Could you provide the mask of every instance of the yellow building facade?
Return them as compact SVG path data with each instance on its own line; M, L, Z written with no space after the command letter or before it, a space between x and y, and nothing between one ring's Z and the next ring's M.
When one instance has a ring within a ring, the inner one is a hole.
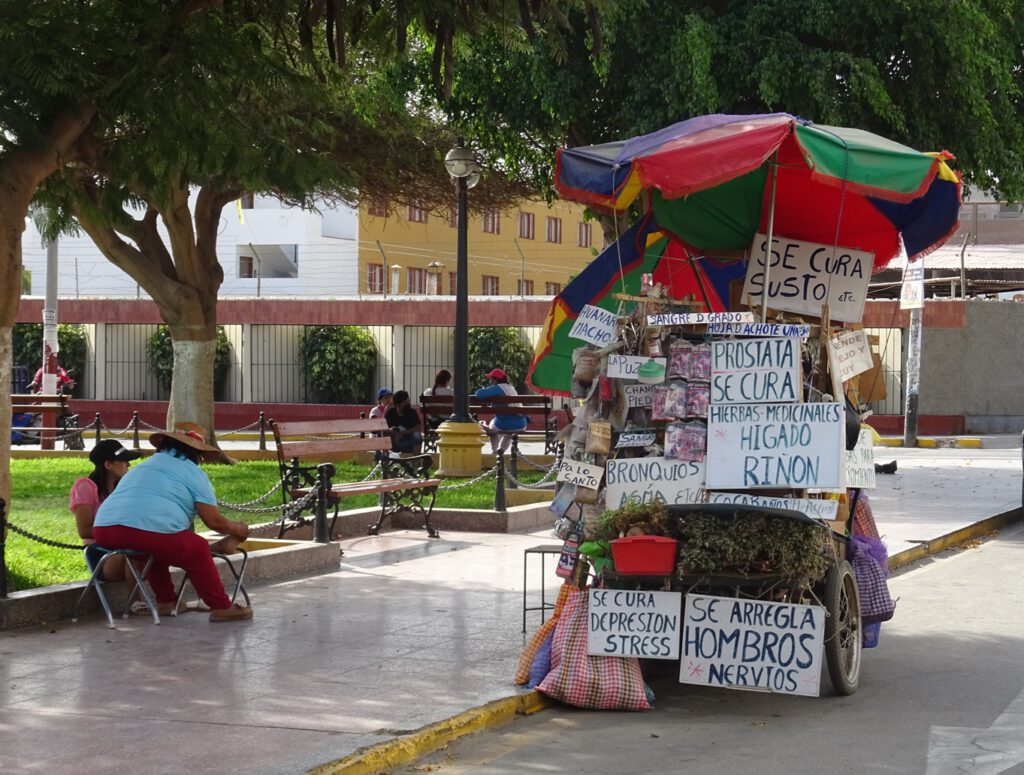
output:
M575 203L526 201L503 210L470 215L468 227L468 291L471 296L503 296L507 298L555 295L592 260L604 242L598 221L584 221L584 209ZM455 295L457 261L456 207L442 214L404 205L376 209L361 203L359 210L359 252L360 296L387 298L414 295Z

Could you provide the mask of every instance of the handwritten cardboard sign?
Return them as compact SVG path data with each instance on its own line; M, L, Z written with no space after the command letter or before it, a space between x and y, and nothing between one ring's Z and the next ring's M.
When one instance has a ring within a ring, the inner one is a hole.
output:
M654 385L638 384L624 385L624 390L627 400L627 404L630 408L635 407L650 407L653 401L654 389Z
M712 404L793 402L798 400L800 393L800 355L799 340L793 337L759 339L734 339L715 341L711 343L712 365L710 400Z
M853 488L876 488L876 475L874 467L873 442L873 436L870 430L861 428L855 448L845 452L846 487Z
M612 353L607 358L607 364L606 377L613 378L636 380L646 384L656 384L664 381L667 364L667 358L650 358L638 356L623 355Z
M924 259L920 258L913 262L907 261L905 252L903 252L904 264L900 295L900 309L907 309L924 308Z
M754 313L747 311L732 312L667 313L647 315L647 325L652 326L693 325L705 325L713 323L731 323L754 322Z
M831 488L843 486L843 440L845 436L845 418L843 404L836 402L822 403L727 404L708 406L707 488L729 489L780 488Z
M645 447L655 444L656 439L656 434L652 432L624 432L619 435L615 445L616 449L624 448Z
M612 589L591 589L589 595L587 653L596 656L606 656L669 659L678 659L680 642L682 594L677 592L616 590Z
M768 305L775 309L820 316L822 306L828 304L831 320L860 322L873 265L873 254L855 249L794 240L784 237L773 237L768 259ZM767 240L765 235L755 234L742 295L742 299L761 304L765 283L765 248Z
M683 622L682 654L680 658L680 682L690 684L818 697L824 640L825 611L823 607L692 594L687 594Z
M713 323L708 325L708 333L718 335L773 337L791 337L808 338L811 326L803 324L755 323Z
M714 492L709 494L708 501L712 503L724 503L744 505L759 506L776 509L785 509L801 512L812 518L824 520L835 520L838 510L838 500L830 499L786 498L754 495L746 493L736 493Z
M604 474L604 467L563 458L557 472L556 481L566 482L592 489L597 489Z
M601 347L610 343L615 338L617 323L617 316L613 313L592 305L584 305L568 334L570 338L581 339Z
M703 490L705 479L705 465L703 461L696 462L668 459L661 457L646 457L632 459L608 460L606 466L606 508L611 509L619 508L631 499L642 503L658 501L671 505L703 502Z
M835 379L844 382L861 373L873 369L873 363L871 347L866 332L862 329L842 330L828 336L828 348L830 364L830 371Z

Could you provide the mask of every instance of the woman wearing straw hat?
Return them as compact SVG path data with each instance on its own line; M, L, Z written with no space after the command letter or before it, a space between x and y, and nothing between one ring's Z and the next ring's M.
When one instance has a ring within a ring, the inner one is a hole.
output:
M216 497L208 477L199 467L199 461L221 454L218 449L205 443L205 430L192 423L179 423L174 431L154 433L149 440L158 452L149 460L128 472L99 508L93 527L93 538L106 549L133 549L151 554L155 560L148 576L161 614L172 613L176 591L170 577L169 566L181 567L189 576L196 591L210 610L210 620L215 622L252 619L252 608L230 603L213 561L210 544L191 529L196 513L207 527L226 536L218 550L229 552L249 535L246 523L229 521L218 510Z

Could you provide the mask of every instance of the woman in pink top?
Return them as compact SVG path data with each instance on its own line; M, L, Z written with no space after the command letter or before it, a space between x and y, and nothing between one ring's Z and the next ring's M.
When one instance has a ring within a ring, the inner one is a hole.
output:
M127 449L119 442L113 439L103 439L90 451L89 458L94 465L94 471L88 476L75 480L69 493L69 509L75 516L77 530L84 546L95 544L92 531L97 509L104 499L111 493L128 470L131 461L141 457L140 452ZM118 581L125 579L124 556L116 556L108 559L103 568L103 580ZM87 559L91 570L99 556L89 558L87 549Z

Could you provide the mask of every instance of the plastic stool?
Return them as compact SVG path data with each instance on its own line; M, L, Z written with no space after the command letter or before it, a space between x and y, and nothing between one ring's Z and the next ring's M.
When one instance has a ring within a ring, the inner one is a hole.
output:
M79 608L90 588L95 590L106 615L109 628L115 628L112 611L103 589L106 583L119 583L102 580L102 570L106 562L110 557L119 555L125 557L125 564L134 578L134 585L129 595L129 601L122 618L126 618L130 615L132 602L136 591L140 593L151 613L154 624L159 625L160 621L156 603L145 584L146 579L153 562L152 555L137 550L123 549L107 549L96 544L84 546L83 553L88 567L92 568L92 573L86 586L75 605L72 615L72 621L77 623ZM133 560L146 558L146 563L140 573Z
M545 556L550 555L560 556L563 547L561 544L541 545L525 549L523 561L523 614L522 633L526 632L527 611L541 611L542 623L546 620L546 611L554 609L554 603L546 601L545 574L544 576ZM532 606L527 606L527 583L528 561L529 555L540 555L541 577L540 581L541 593L540 605Z
M235 552L242 557L237 568L229 559L229 555L219 552L211 552L212 556L225 562L236 583L230 599L233 605L240 591L243 596L247 607L250 607L250 599L243 583L248 559L248 553L243 547L238 547ZM175 605L172 611L172 616L177 616L178 610L186 588L191 583L187 573L182 580L175 596Z

